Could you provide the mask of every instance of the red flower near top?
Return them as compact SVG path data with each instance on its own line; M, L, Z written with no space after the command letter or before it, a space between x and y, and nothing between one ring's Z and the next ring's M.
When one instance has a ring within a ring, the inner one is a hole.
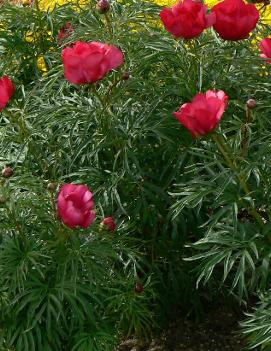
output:
M191 132L194 137L202 136L207 134L214 130L220 121L225 110L227 108L228 98L224 91L220 90L218 91L212 90L208 90L205 94L199 93L194 97L191 103L187 103L181 106L178 112L174 112L174 116Z
M207 28L213 25L215 21L215 14L207 14L207 7L199 1L189 0L183 0L178 3L171 8L165 8L160 12L160 17L167 31L171 33L178 38L191 39L197 37Z
M96 215L93 209L94 205L93 198L93 194L86 185L66 184L61 187L58 197L57 203L59 216L65 224L71 228L79 227L88 228L92 224L95 219Z
M97 42L83 42L77 41L74 46L63 49L62 54L62 58L64 66L66 79L75 84L82 84L93 83L101 79L109 72L122 64L124 59L123 54L117 47Z
M271 38L264 38L260 43L260 49L262 52L262 54L260 56L263 58L268 59L270 60L266 60L266 62L271 63Z
M15 87L11 79L7 76L2 76L4 77L0 78L0 111L4 109L7 105L10 99L11 98L15 91Z
M214 26L214 28L218 33L222 39L235 41L247 38L252 30L256 27L259 19L259 12L254 4L248 4L241 0L224 0L216 5L212 8L212 12L216 14L216 20Z

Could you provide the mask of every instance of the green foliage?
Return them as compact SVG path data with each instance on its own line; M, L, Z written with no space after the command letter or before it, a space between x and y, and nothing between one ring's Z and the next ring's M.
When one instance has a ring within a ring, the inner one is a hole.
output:
M184 312L200 314L203 309L201 296L195 288L196 282L210 283L235 295L242 302L253 293L267 290L270 285L270 142L269 99L271 88L269 67L264 66L253 43L258 33L247 40L236 43L221 41L210 28L198 39L187 42L176 40L162 29L158 21L159 8L146 2L128 0L121 3L113 1L107 20L95 10L95 0L79 11L68 5L47 13L38 11L33 7L2 6L0 16L0 24L5 29L0 31L0 73L12 76L17 87L14 99L0 115L0 166L9 165L14 168L14 177L1 180L0 194L3 200L0 206L1 233L0 256L0 347L22 351L71 350L112 351L118 338L134 334L148 336L156 321L165 318L179 304ZM125 64L94 85L76 87L64 79L60 50L77 40L102 42L117 45L125 55ZM230 97L229 107L215 136L194 140L171 115L182 104L191 100L196 92L222 88ZM58 193L47 190L48 182L86 184L93 190L97 217L96 223L87 230L69 230L57 217L55 201ZM252 334L251 345L266 345L268 332L264 328L253 330L259 318L268 318L268 305L262 304L245 324L246 332ZM107 215L114 215L119 227L115 233L106 232L97 225ZM69 21L75 30L62 44L57 41L59 29ZM254 112L246 112L245 101L253 96L258 104ZM39 70L40 57L44 57L46 72ZM142 292L135 291L135 284L141 282L144 287ZM126 70L131 75L127 81L121 78Z
M67 5L50 13L40 13L33 8L3 7L0 16L5 31L0 32L1 48L1 73L14 77L17 92L10 106L1 113L0 166L8 164L14 168L14 176L1 182L1 193L7 201L0 208L2 228L0 263L2 293L0 329L2 346L19 350L89 350L98 351L113 350L118 337L134 334L150 337L150 329L154 327L154 314L162 314L159 310L163 292L171 286L164 284L163 275L167 275L172 288L175 273L185 276L185 267L175 267L171 259L182 250L186 238L178 232L183 225L181 220L172 221L168 213L171 201L168 191L186 161L186 154L175 147L179 131L173 118L166 118L174 100L166 85L166 74L174 86L180 76L171 74L178 69L179 58L172 56L174 40L165 37L163 44L156 23L158 7L131 2L124 5L114 4L110 12L110 31L102 15L97 14L94 1L79 13ZM58 30L69 21L74 27L74 32L63 45L79 40L94 40L118 45L124 52L126 59L124 67L108 76L93 87L73 86L64 79L60 48L57 41ZM69 230L57 219L55 202L57 194L46 189L49 182L64 183L72 182L88 184L94 192L98 223L105 215L114 215L118 223L118 231L113 234L103 231L95 224L88 230ZM189 302L187 287L175 286L175 297L166 307L167 312L183 291ZM38 60L43 55L48 71L45 75L38 68ZM121 78L124 70L130 71L131 78L126 81ZM134 291L136 282L143 283L143 292ZM152 25L147 24L151 17L156 18ZM167 65L164 58L171 58ZM192 278L190 283L191 289L194 283Z
M270 306L270 290L265 294L260 296L260 302L255 310L251 313L247 313L247 319L244 321L242 323L243 332L249 336L250 348L253 349L258 348L256 347L261 346L261 350L265 350L265 351L269 350L271 345L270 320L271 313Z

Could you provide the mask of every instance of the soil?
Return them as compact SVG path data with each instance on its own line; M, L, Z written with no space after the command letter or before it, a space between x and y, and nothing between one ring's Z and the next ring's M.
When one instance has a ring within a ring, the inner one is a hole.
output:
M161 333L159 337L154 337L151 343L141 345L137 340L126 340L119 346L118 351L239 351L244 350L246 344L238 332L239 331L238 322L241 318L233 312L225 311L222 307L207 314L202 322L198 323L182 318L177 319L175 322L171 322L167 328Z

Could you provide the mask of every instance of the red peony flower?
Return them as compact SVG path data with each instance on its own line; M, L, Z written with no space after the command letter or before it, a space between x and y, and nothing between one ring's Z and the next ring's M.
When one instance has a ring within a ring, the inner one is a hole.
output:
M241 0L225 0L216 5L212 8L212 12L216 14L216 20L213 28L217 31L221 38L228 40L239 40L244 39L248 37L250 32L255 28L259 19L259 12L254 4L248 4Z
M174 112L174 115L195 137L204 135L214 130L221 119L224 112L227 107L228 97L223 90L216 91L214 90L208 90L205 94L199 93L194 97L191 103L187 103L181 106L178 112Z
M93 222L96 216L95 212L93 209L94 205L93 198L93 194L86 185L66 184L61 187L58 197L57 203L59 216L65 224L71 228L74 228L78 226L85 228L88 228Z
M75 84L82 84L93 83L103 78L107 73L121 65L124 59L123 54L117 47L97 42L89 42L91 43L77 41L73 47L63 49L62 54L62 58L64 66L66 79Z
M262 52L261 57L267 59L267 58L270 59L265 62L271 63L271 38L264 38L260 43L260 49Z
M112 217L107 217L105 218L104 218L102 222L101 221L102 226L106 227L106 229L112 232L114 232L115 231L117 226L114 218Z
M11 79L7 76L2 76L4 77L0 78L0 111L4 109L7 105L10 99L11 98L15 91L15 87Z
M61 44L63 40L64 40L70 37L72 34L74 30L73 25L72 27L71 23L66 23L59 31L57 38L58 45L59 44Z
M178 38L191 39L197 37L207 28L213 25L215 21L215 14L207 14L207 7L199 1L189 0L182 0L171 8L165 8L160 12L160 17L167 31L171 33Z

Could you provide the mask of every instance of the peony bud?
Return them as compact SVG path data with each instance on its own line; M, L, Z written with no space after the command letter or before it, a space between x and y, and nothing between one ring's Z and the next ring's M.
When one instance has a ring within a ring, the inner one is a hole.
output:
M13 174L14 173L12 168L10 167L5 167L2 171L2 176L6 178L8 178L12 176Z
M23 6L31 6L32 4L32 0L23 0L22 3Z
M246 104L249 109L254 109L257 105L257 103L255 99L251 99L247 100Z
M57 183L55 183L51 182L53 183L48 183L47 188L49 191L54 192L57 188Z
M0 205L2 205L6 203L6 197L4 195L0 195Z
M123 72L122 77L123 80L128 80L130 77L130 75L128 71L124 71L126 72Z
M110 8L110 4L108 0L102 0L98 1L98 2L96 6L96 9L102 14L106 13Z
M135 285L134 291L137 293L142 293L144 290L144 288L142 284L143 283L137 282Z
M117 226L113 217L106 217L106 219L105 217L101 223L101 226L106 228L109 231L113 232L115 231Z

